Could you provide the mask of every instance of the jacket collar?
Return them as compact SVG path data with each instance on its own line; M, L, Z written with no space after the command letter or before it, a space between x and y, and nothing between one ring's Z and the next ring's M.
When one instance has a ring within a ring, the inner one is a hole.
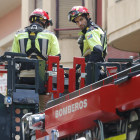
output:
M82 35L86 34L87 30L96 23L92 22L94 21L90 21L86 27L84 28L86 29L81 30L78 34L78 35Z

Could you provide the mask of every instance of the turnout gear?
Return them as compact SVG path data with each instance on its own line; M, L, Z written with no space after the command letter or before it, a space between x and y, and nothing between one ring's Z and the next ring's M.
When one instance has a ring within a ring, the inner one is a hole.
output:
M45 10L39 9L35 9L31 14L29 18L30 23L34 23L34 21L37 21L41 23L44 28L45 28L46 25L47 27L51 25L52 26L53 25L52 21L53 20L49 18L48 12L43 11ZM43 20L46 20L45 24L41 21Z
M90 13L86 7L80 6L74 6L68 14L68 18L70 22L71 21L75 23L75 18L84 14L86 15Z
M68 14L68 18L70 22L71 21L78 24L78 25L82 30L79 34L80 36L77 42L80 44L80 48L82 56L85 57L85 61L86 63L89 62L89 63L92 62L96 63L97 62L104 62L104 59L107 53L107 43L106 34L102 29L102 28L95 24L95 23L91 21L90 22L91 18L89 18L89 13L88 9L82 6L74 6ZM100 71L100 69L98 69L96 74L98 78L98 79L104 77L101 75L103 75ZM79 16L83 17L85 18L78 18ZM74 20L76 19L77 21ZM81 27L83 26L84 28ZM77 68L79 67L78 65ZM88 71L87 72L88 74Z
M32 24L21 31L16 33L13 43L12 50L12 52L22 53L26 53L30 59L31 58L44 59L46 60L46 56L49 55L56 56L60 56L60 51L58 42L56 37L53 33L49 31L44 29L41 25L34 23ZM29 66L22 64L22 66L25 67L21 69L27 69L25 70L33 69L34 67L34 65L30 64Z
M34 23L32 24L24 29L24 30L17 32L14 39L12 48L12 52L23 53L27 53L28 56L30 56L33 51L34 50L36 49L37 51L33 53L38 53L33 55L39 55L38 52L39 52L45 56L46 55L50 55L55 56L60 54L60 51L58 42L56 37L53 33L49 31L44 29L41 25ZM30 48L32 50L29 54Z
M21 53L26 53L29 58L42 59L46 60L48 54L49 55L56 56L60 56L60 51L58 42L56 37L53 33L49 31L44 29L47 26L52 25L52 22L49 17L48 13L44 11L41 9L35 9L31 14L31 15L29 18L29 20L32 24L24 29L24 30L17 32L14 39L12 47L12 52ZM22 63L21 68L21 70L29 70L34 69L34 64L32 63L28 64L24 63ZM38 23L38 24L35 22L36 20Z
M91 54L89 59L90 59L91 62L98 62L103 61L103 60L105 57L107 53L107 39L104 33L102 28L97 25L93 22L90 21L89 27L86 27L86 29L84 29L84 33L85 32L84 34L82 30L79 34L80 35L85 36L85 38L83 38L83 45L80 49L84 51L82 52L84 57L87 55L85 54L89 55L90 53L89 53L91 50ZM79 41L78 42L80 45Z
M83 56L86 58L86 62L89 57L89 61L94 62L99 62L104 61L104 59L107 53L107 40L106 35L101 27L100 27L93 22L89 20L92 20L86 16L89 15L90 11L89 13L88 9L82 6L74 6L68 14L68 17L69 21L75 22L75 18L79 17L77 16L82 16L86 18L87 22L87 26L78 34L81 35L78 40L78 44L80 44L80 48L82 56Z

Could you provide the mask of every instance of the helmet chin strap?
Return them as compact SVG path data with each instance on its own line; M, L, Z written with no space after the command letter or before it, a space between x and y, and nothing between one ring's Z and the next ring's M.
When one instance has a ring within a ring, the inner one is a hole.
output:
M48 24L46 20L45 25L43 22L39 21L39 23L43 26L44 30L47 24Z
M45 30L45 24L43 22L39 21L42 25Z
M86 28L90 26L90 22L91 18L88 19L86 14L85 16L84 14L84 18L85 17L87 21L87 25L82 31L85 35L86 32Z
M88 19L86 14L85 17L87 21L87 27L91 26L90 25L90 22L91 18Z

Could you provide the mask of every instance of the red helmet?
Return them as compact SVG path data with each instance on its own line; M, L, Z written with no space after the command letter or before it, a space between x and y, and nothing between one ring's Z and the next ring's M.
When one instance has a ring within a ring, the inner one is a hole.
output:
M69 21L75 22L74 19L79 16L83 14L89 14L90 13L87 8L86 8L83 6L74 6L68 14L68 17Z
M44 25L50 26L48 25L52 25L52 19L49 19L49 16L47 12L41 9L35 9L31 14L29 18L30 23L34 23L32 22L37 21L46 20L46 24Z

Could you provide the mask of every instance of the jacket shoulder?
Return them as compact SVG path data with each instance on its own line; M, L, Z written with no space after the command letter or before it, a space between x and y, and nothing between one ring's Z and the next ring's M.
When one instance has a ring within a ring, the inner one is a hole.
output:
M90 26L86 33L91 31L94 30L98 29L99 27L101 30L101 27L100 27L96 24L93 22L92 23L91 21Z
M21 34L25 32L26 32L25 28L24 30L18 31L16 34L16 35Z
M99 29L94 27L95 26L91 26L87 29L86 33L87 33L96 29Z
M54 33L48 30L44 30L41 32L49 33L54 35Z

